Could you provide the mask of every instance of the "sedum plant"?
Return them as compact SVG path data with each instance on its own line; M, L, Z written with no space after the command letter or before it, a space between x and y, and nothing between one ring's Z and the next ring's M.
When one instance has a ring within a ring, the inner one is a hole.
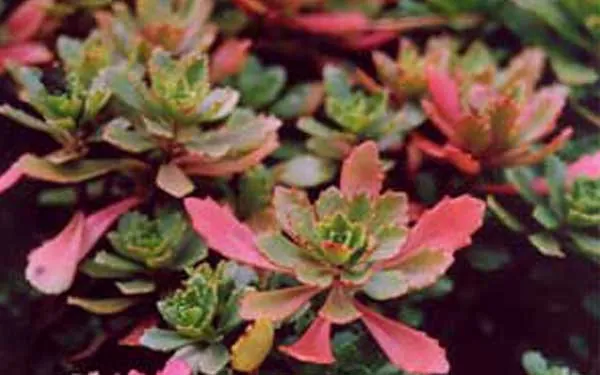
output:
M155 48L160 47L170 52L178 55L193 52L206 51L212 43L216 35L216 27L208 22L214 5L212 0L135 0L135 11L132 12L124 2L114 2L112 11L96 11L96 18L100 28L107 37L112 40L120 52L127 56L131 49L140 49L143 56Z
M149 85L145 83L142 76L132 71L121 70L114 72L110 80L110 85L116 96L131 109L130 115L116 119L107 124L102 133L103 140L127 152L136 154L155 152L161 165L156 176L156 182L159 187L174 196L181 197L191 192L195 188L188 176L226 176L246 170L268 156L278 146L277 131L281 123L276 117L257 115L251 110L235 108L239 98L238 92L229 88L210 88L207 57L197 54L190 54L177 60L164 50L158 49L153 52L148 64Z
M528 375L578 375L580 374L576 371L564 366L549 364L547 359L539 352L535 351L526 351L521 358L522 366Z
M313 207L304 193L284 188L276 188L273 201L278 227L256 235L247 227L236 221L229 211L209 199L187 198L184 203L196 230L206 241L209 246L225 257L263 269L284 273L296 280L297 285L278 290L248 292L240 304L240 315L247 320L264 319L283 321L291 316L305 304L323 294L327 296L311 325L296 343L279 347L285 353L303 361L326 364L334 362L329 341L331 324L346 324L361 319L394 366L407 371L426 373L445 373L448 368L443 349L432 339L399 323L378 314L362 298L362 294L376 301L392 299L433 284L451 264L454 251L470 242L470 236L481 225L484 206L482 202L469 196L447 199L423 215L414 227L409 229L406 194L389 191L380 195L383 174L375 142L366 142L357 147L344 162L340 189L332 187L323 191ZM460 226L451 229L443 223L457 216L461 218Z
M535 178L534 172L528 168L509 169L505 171L506 177L522 198L529 204L534 206L532 213L533 219L537 224L535 228L530 228L514 215L507 210L492 196L488 196L489 207L507 227L517 232L530 233L527 238L543 255L561 257L566 255L564 250L573 250L579 252L597 263L600 259L600 248L598 239L600 232L600 153L586 155L567 167L559 158L553 156L548 158L545 163L544 178ZM488 186L491 191L512 193L510 186Z
M231 362L231 366L238 371L251 372L257 369L264 360L271 349L273 338L273 328L270 322L265 320L254 322L233 344L229 351L223 341L243 322L238 313L238 300L247 287L248 279L236 277L235 273L240 271L240 267L232 263L221 262L213 269L208 263L202 263L193 270L181 289L162 299L157 304L158 310L163 319L173 330L151 328L145 331L140 339L140 344L155 350L171 352L176 350L172 360L184 359L196 373L207 374L217 374Z
M484 167L503 167L535 164L562 147L571 136L573 131L570 127L565 128L548 143L539 148L532 147L554 131L558 117L564 105L567 92L563 86L552 86L543 88L535 92L529 91L533 87L524 80L519 80L523 85L501 86L490 84L475 84L462 90L451 76L431 67L428 72L428 84L431 97L422 101L423 108L435 127L447 138L447 142L441 146L419 135L414 137L414 145L430 157L447 161L463 172L469 174L479 174Z

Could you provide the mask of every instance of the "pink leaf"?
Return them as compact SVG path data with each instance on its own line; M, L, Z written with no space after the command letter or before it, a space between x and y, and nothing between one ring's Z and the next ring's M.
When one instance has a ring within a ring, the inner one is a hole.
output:
M20 168L18 160L10 166L8 170L5 171L0 177L0 194L7 190L13 186L17 183L23 178L24 174Z
M427 74L427 80L428 88L431 98L441 115L452 123L456 122L461 118L462 114L460 103L459 91L457 83L447 73L437 70L432 67L428 67L426 74Z
M26 270L26 278L35 288L46 294L59 294L69 289L76 275L78 263L82 260L111 225L121 215L139 202L138 198L129 198L110 206L86 218L81 212L76 213L68 224L58 235L30 253L28 257L28 264Z
M353 197L362 194L367 194L371 199L377 197L382 187L384 175L380 160L378 154L378 149L376 143L372 141L367 141L355 148L345 160L342 167L340 187L343 194L347 197Z
M240 315L243 319L250 320L254 320L263 318L275 321L285 319L294 313L299 309L313 297L321 291L321 288L307 285L300 286L271 291L251 291L245 294L240 304Z
M537 92L525 107L519 116L516 121L521 133L521 139L523 143L532 142L543 137L552 132L565 104L568 93L568 89L564 86L557 85L546 87Z
M48 294L59 294L67 290L71 285L75 276L78 262L79 262L85 227L85 219L83 213L77 212L63 230L54 238L44 243L29 254L27 267L25 272L27 280L37 289L42 292Z
M51 61L53 57L52 53L42 44L33 42L28 42L0 47L0 73L4 71L6 67L6 63L9 61L13 61L23 65L27 65L43 63Z
M33 38L41 27L46 15L46 8L52 4L53 0L27 0L15 9L4 25L8 31L11 41L20 42Z
M452 254L454 251L470 244L472 234L482 226L485 209L485 202L467 195L463 195L456 198L445 198L434 207L423 214L417 223L410 231L407 240L396 257L391 259L385 263L385 268L397 266L405 259L419 252L427 249L441 251Z
M157 372L156 375L192 375L192 368L183 360L178 359L174 359L167 362L163 370ZM145 375L145 374L136 370L130 370L127 375Z
M197 233L202 236L210 247L226 258L267 270L272 270L276 271L281 269L267 260L260 252L255 244L255 237L251 230L245 225L239 222L231 211L219 205L210 198L203 199L193 198L186 198L184 202L185 207L192 220L193 226Z
M393 365L402 370L413 373L432 374L430 373L440 374L449 372L449 368L444 349L440 347L437 341L420 332L406 326L398 322L391 320L380 315L369 309L365 306L356 302L356 307L362 314L361 319Z
M96 243L108 229L119 217L132 208L140 203L140 199L133 197L127 198L111 205L89 216L85 220L85 231L80 254L80 260L86 256Z
M235 173L239 173L244 171L259 163L279 147L279 142L275 133L267 137L263 144L255 150L236 159L215 161L205 160L195 157L184 157L176 161L187 175L210 176L227 176Z
M288 346L280 346L279 349L283 352L301 361L322 364L330 364L336 361L332 353L330 341L331 322L321 317L316 317L312 324L300 339L293 344Z
M314 13L295 16L291 21L293 26L309 32L320 34L337 35L360 31L364 31L370 24L370 20L361 12L330 12L328 13Z
M228 39L222 43L212 55L210 72L213 82L219 82L228 77L236 74L244 68L248 55L248 51L251 45L251 40L247 39Z

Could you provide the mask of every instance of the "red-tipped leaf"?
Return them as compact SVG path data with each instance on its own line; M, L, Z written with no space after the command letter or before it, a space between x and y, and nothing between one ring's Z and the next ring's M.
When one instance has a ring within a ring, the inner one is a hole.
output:
M378 149L376 143L372 141L367 141L355 148L345 160L342 167L340 187L343 194L347 197L354 197L361 194L365 194L371 198L377 197L382 187L384 175L381 163L378 154Z
M280 346L279 350L301 361L320 364L330 364L336 361L332 353L330 341L331 327L331 322L321 317L316 317L312 324L300 339L293 344L288 346Z

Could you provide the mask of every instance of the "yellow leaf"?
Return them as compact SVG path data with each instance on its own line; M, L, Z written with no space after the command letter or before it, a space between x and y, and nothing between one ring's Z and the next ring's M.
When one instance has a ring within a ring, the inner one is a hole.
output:
M248 326L245 333L241 335L231 348L232 360L232 367L237 371L249 373L258 369L269 353L273 345L274 333L274 329L271 321L266 319L258 319L252 324Z

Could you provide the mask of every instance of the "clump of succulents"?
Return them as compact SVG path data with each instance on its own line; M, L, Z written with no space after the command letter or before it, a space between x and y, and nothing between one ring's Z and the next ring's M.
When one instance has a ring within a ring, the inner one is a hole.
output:
M159 301L157 307L163 319L173 330L151 328L145 331L140 339L140 344L158 350L170 352L176 350L173 359L184 358L195 371L204 374L216 374L231 361L231 366L239 372L252 372L264 361L272 346L274 331L269 321L263 320L247 327L246 332L240 335L228 351L222 340L244 322L238 315L238 300L248 286L247 283L253 279L252 274L248 269L243 269L233 263L221 262L213 269L209 264L203 263L192 270L183 287ZM246 272L246 277L241 277L235 273Z
M506 226L515 231L529 233L528 239L542 253L549 256L562 257L566 255L564 250L575 250L596 261L600 260L600 248L598 240L600 233L599 196L600 192L599 153L592 155L586 155L568 167L554 155L546 160L544 178L536 178L533 170L525 168L510 169L505 172L506 177L525 201L534 206L532 216L541 228L531 229L518 218L505 209L493 196L488 197L489 207ZM511 186L490 186L491 191L500 193L511 192Z
M448 366L443 351L435 341L401 324L380 315L354 298L361 293L377 301L392 299L433 284L451 264L454 251L470 242L470 236L481 224L484 206L481 201L467 196L443 200L440 204L423 215L415 227L409 228L407 196L402 193L388 191L380 195L384 175L375 142L366 142L357 147L346 160L342 169L340 189L332 187L322 192L318 200L312 206L304 192L283 188L275 189L273 204L277 221L277 227L257 235L234 218L229 211L209 199L187 198L184 203L196 230L212 248L225 257L260 268L290 275L297 281L297 285L279 290L248 292L240 304L240 315L247 320L266 319L277 321L286 320L307 303L324 292L327 296L316 317L304 335L295 344L279 347L282 351L302 361L326 364L334 361L329 342L331 324L346 324L361 319L393 364L401 369L416 372L447 372ZM461 225L445 232L443 221L461 217ZM405 346L405 340L411 341L414 345Z

